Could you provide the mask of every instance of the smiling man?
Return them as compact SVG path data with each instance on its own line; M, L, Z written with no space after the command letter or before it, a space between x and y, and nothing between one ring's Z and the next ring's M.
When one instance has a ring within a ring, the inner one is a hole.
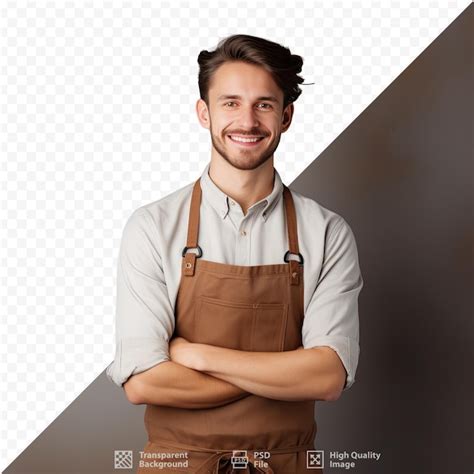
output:
M209 130L212 144L210 160L199 179L165 197L136 209L126 224L121 243L117 281L116 358L106 371L109 378L124 390L130 403L146 404L145 423L149 439L139 461L139 472L228 472L244 463L249 472L290 473L307 472L307 450L315 449L316 425L313 408L316 400L334 401L354 383L359 351L358 296L363 284L354 236L345 219L314 201L284 186L273 162L281 136L291 125L296 100L300 94L302 58L277 43L249 35L234 35L221 41L214 52L202 51L198 57L200 98L195 106L200 124Z
M264 164L273 166L273 154L278 146L282 132L286 131L290 124L293 111L293 103L286 107L284 119L282 122L284 97L283 92L277 85L268 71L256 65L236 61L223 63L215 73L208 94L207 101L200 99L197 104L197 111L200 122L205 128L210 128L212 145L211 160L213 155L221 157L234 168L241 170L254 170ZM223 91L241 91L242 95L238 94L219 93ZM267 91L266 95L260 95L258 91ZM273 174L266 172L273 179Z

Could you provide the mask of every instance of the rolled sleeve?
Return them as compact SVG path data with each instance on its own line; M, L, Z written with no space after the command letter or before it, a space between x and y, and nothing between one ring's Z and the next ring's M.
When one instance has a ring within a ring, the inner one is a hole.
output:
M306 309L303 323L302 336L303 348L309 348L320 346L327 346L331 348L337 353L343 364L347 373L344 390L350 388L355 381L355 377L359 356L359 331L358 296L363 286L363 281L359 265L356 242L351 228L343 218L338 215L338 220L334 223L328 233L323 264L315 290Z
M148 210L139 207L129 218L124 228L119 253L117 277L116 316L115 326L116 346L114 361L106 368L106 375L112 382L121 387L130 376L144 371L162 362L169 360L169 341L174 329L174 313L167 290L159 250L158 231Z

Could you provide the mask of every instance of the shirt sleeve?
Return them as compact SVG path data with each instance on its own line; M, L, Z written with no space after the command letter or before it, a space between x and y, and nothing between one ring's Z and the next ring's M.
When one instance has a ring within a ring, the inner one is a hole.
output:
M123 231L118 260L117 281L115 333L116 341L115 358L106 370L107 378L120 387L132 375L142 372L162 362L170 360L169 353L169 341L174 329L174 313L167 290L158 243L158 230L148 209L139 208L128 218Z
M345 368L347 375L343 391L346 390L354 384L359 355L359 334L358 295L363 286L363 281L359 265L358 254L355 239L351 228L342 217L338 218L328 231L323 264L316 287L305 312L302 331L302 340L304 349L319 346L327 346L333 349L339 356Z

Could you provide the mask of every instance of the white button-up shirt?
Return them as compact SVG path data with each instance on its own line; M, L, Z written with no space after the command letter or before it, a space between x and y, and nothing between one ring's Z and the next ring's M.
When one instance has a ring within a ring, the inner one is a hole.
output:
M130 377L169 359L169 342L175 327L175 305L181 273L182 251L186 243L190 202L194 181L161 199L137 208L128 219L123 230L118 261L116 310L116 357L106 370L107 377L120 387ZM345 391L353 384L359 357L359 335L358 296L363 285L355 239L350 227L341 216L325 208L315 201L292 190L296 213L299 249L304 258L304 317L302 329L302 343L304 348L328 346L338 354L347 372ZM203 252L202 259L235 265L259 265L284 263L283 256L289 248L281 177L275 168L273 190L268 196L253 204L244 215L240 205L224 193L209 177L209 162L201 175L202 194L198 243Z

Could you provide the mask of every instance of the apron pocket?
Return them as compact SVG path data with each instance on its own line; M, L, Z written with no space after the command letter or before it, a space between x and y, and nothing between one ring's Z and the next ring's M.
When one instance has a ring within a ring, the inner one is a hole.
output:
M288 304L278 303L257 303L251 304L214 298L200 295L194 309L193 326L194 342L207 344L239 350L254 351L265 351L274 352L283 350L288 314Z

